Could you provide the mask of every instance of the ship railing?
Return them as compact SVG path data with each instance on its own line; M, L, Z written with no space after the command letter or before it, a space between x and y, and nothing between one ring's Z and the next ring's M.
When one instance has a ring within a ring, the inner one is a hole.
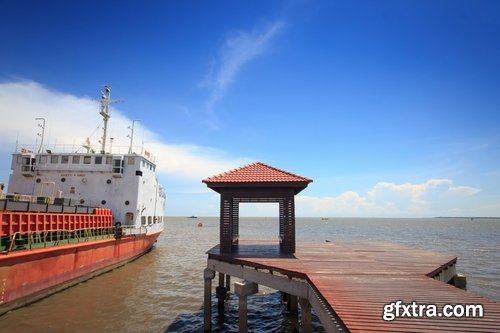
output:
M3 192L0 196L0 210L8 211L7 210L28 212L41 213L69 213L90 214L94 213L94 209L99 207L101 205L97 201L87 200L86 205L78 204L68 198L49 196L41 196L22 194L15 194Z
M86 146L75 144L44 144L43 148L40 153L41 154L101 154L101 145L90 145ZM117 145L113 144L110 151L108 148L105 154L111 154L124 155L129 154L130 149L130 145ZM37 152L39 147L27 144L18 144L15 153L32 154ZM132 146L132 154L140 155L151 159L151 153L142 146Z
M4 236L0 245L3 254L18 250L30 250L38 248L43 248L67 244L80 243L87 242L93 240L105 239L115 237L116 229L115 227L109 227L107 228L91 228L70 230L58 229L41 231L25 232L16 232L11 236Z
M8 193L2 192L2 195L0 196L0 200L5 200L19 202L27 202L36 203L38 197L33 195L22 194L12 193ZM46 198L48 197L44 197L42 198Z
M147 228L144 226L137 227L133 226L124 226L122 227L123 233L123 235L135 235L146 234L147 232Z

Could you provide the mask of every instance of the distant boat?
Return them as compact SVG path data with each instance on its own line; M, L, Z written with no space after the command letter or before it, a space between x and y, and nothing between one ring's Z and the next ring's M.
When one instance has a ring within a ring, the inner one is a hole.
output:
M190 216L187 218L191 218L194 219L198 217L196 216Z
M321 218L321 220L329 220L329 218Z

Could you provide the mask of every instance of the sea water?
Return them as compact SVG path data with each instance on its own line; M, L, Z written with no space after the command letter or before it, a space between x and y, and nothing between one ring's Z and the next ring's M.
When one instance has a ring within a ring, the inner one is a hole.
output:
M26 307L10 312L0 318L0 332L10 332L199 332L203 330L203 271L206 266L207 251L218 243L219 231L218 218L191 218L177 217L167 219L166 228L152 252L124 266L51 296ZM447 254L458 257L457 271L467 276L467 287L469 291L500 301L499 277L500 273L500 219L476 219L446 218L419 219L319 218L296 218L296 241L355 240L382 240ZM259 294L250 296L248 303L249 329L256 332L288 332L292 326L281 303L281 294L267 288L260 288ZM278 239L278 218L242 218L240 222L240 239ZM238 299L232 294L226 304L224 315L219 316L216 309L216 300L213 296L213 327L215 332L238 332ZM314 332L325 332L317 318L313 317Z

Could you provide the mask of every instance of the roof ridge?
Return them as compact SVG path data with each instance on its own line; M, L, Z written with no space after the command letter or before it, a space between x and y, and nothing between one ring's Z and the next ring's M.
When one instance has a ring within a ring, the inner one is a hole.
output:
M245 169L250 169L250 172L259 172L259 170L252 170L252 167L262 167L284 175L277 177L282 177L287 176L293 178L291 179L282 181L289 182L312 182L312 179L278 168L267 164L262 162L257 161L257 162L250 163L227 171L206 178L201 182L224 182L220 178L229 177L236 177L241 175L237 175L241 170L242 174L241 177L246 178L242 175L245 175ZM235 180L226 180L230 182L235 182ZM263 181L269 181L268 179Z
M277 171L282 172L295 177L306 179L311 181L313 181L308 178L282 169L266 164L262 162L255 162L252 164L259 164Z
M254 162L238 167L234 168L224 172L205 178L203 181L211 179L220 177L237 171L255 164L260 163L258 162Z

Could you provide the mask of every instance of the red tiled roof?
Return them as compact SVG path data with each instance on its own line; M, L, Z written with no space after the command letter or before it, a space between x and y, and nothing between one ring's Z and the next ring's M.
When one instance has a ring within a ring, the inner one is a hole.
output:
M216 175L207 178L202 181L205 183L259 183L268 182L277 183L275 182L284 183L292 183L296 182L305 183L303 182L309 183L314 180L307 178L270 166L260 162L256 162L251 164L238 168Z

